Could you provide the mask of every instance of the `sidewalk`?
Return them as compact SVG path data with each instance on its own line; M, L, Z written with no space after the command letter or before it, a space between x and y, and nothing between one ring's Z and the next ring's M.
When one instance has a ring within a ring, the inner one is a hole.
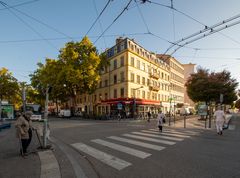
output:
M76 178L75 172L70 161L65 152L58 145L52 144L53 150L38 150L39 144L36 134L34 132L33 135L32 140L28 150L30 154L24 158L20 154L20 146L19 141L16 137L16 131L14 126L14 122L12 122L12 127L8 129L5 129L0 132L0 178L62 178ZM77 158L81 161L84 162L81 158Z

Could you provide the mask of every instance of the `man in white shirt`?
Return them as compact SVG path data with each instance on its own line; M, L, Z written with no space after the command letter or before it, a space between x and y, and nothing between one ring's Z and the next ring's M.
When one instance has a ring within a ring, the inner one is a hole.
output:
M225 120L225 116L224 111L221 110L221 106L218 106L217 110L215 111L214 115L216 118L216 125L217 133L220 135L222 135L223 125Z

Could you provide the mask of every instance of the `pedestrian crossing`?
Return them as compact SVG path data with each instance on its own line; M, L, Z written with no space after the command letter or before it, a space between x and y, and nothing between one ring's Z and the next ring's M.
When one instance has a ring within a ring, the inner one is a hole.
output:
M90 144L82 143L83 142L74 143L70 145L79 151L84 153L115 169L119 170L119 171L132 165L133 163L122 159L115 156L111 153L108 153L112 150L123 153L124 154L129 155L138 159L145 159L156 153L156 151L162 151L167 148L193 136L199 134L199 132L193 131L180 130L170 129L164 129L164 132L159 132L158 129L147 129L143 130L135 131L127 133L124 133L119 136L109 136L105 138L98 138L90 140ZM104 147L108 148L106 152L102 150ZM144 151L140 150L144 148Z

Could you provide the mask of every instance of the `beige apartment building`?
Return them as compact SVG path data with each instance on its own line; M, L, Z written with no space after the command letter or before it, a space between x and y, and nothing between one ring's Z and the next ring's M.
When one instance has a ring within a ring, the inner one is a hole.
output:
M93 112L97 114L107 114L112 113L112 114L120 112L125 114L130 117L134 115L146 115L147 112L156 113L158 109L162 109L165 113L170 111L173 112L177 103L184 103L184 69L181 63L179 63L174 57L163 55L157 55L145 49L133 40L128 38L118 38L115 45L106 51L108 60L110 65L104 68L101 72L101 79L98 87L94 94L90 95L82 95L77 97L77 105L80 110L88 113Z

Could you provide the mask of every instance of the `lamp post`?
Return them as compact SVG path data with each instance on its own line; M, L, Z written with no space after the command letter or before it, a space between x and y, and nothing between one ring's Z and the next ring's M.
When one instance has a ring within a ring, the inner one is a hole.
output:
M133 106L133 120L135 118L136 106L136 94L134 91L134 95ZM142 85L141 87L135 88L132 90L135 91L139 89L144 87Z

